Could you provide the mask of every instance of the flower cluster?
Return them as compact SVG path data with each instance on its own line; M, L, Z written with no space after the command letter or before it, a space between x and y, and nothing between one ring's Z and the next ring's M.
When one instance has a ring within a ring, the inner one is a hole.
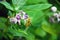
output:
M59 13L57 9L54 5L52 8L51 6L51 10L52 10L54 14L53 13L53 17L50 17L50 19L52 22L56 22L55 19L56 18L58 23L59 21L60 23L60 11Z
M16 23L14 24L19 23L17 24L21 25L21 22L20 22L22 18L25 22L27 20L29 16L23 11L22 10L17 14L15 15L17 16L9 18L11 23Z

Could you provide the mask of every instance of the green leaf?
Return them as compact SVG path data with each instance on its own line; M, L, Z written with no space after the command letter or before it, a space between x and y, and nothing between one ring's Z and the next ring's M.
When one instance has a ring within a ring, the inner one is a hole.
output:
M27 40L35 40L35 36L33 34L29 33L27 34L29 35L25 36Z
M13 15L11 11L8 11L8 16L12 16Z
M3 23L0 23L0 30L4 30L6 27L7 26Z
M4 29L6 26L5 24L7 20L8 19L0 17L0 29Z
M48 0L27 0L27 4L36 4L41 3L39 4L43 3L47 3Z
M17 30L16 26L15 28L11 27L8 29L8 33L9 32L14 36L22 36L29 35L23 30L19 29Z
M34 35L30 33L29 33L26 31L21 29L17 29L16 27L16 29L12 27L10 27L9 29L8 27L8 32L12 34L14 36L16 36L21 37L19 36L23 37L22 36L26 38L28 40L34 40ZM15 26L14 25L14 27L15 27ZM18 26L17 25L17 27L18 27Z
M44 37L46 36L46 32L40 27L39 27L35 30L35 34L39 36Z
M0 31L5 32L6 32L6 27L7 27L4 23L0 23Z
M57 34L57 30L53 28L54 26L49 24L47 21L43 21L42 24L42 29L49 33L53 35L56 35Z
M4 23L8 20L6 18L0 17L0 23Z
M44 15L42 11L34 11L36 12L31 14L34 16L31 16L32 18L31 22L33 26L37 26L36 27L40 26L41 22L43 18L42 18ZM37 13L38 13L38 14L37 15Z
M57 40L57 35L50 35L52 36L48 39L51 40Z
M22 8L25 10L44 10L49 8L53 5L49 4L35 4L37 5L33 5L25 6Z
M13 11L13 7L7 2L5 1L1 1L0 3L6 7L8 9Z
M26 1L27 0L12 0L12 3L15 8L15 10L19 10L19 8L23 7L25 5Z
M38 27L36 26L40 26L41 22L43 18L42 18L44 15L42 11L37 10L31 11L33 10L25 10L25 11L28 15L30 18L31 23L32 25Z

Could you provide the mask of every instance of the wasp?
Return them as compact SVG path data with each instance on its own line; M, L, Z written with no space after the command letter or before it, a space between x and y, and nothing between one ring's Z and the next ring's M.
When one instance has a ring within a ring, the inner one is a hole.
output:
M29 17L26 21L26 24L25 24L27 28L31 23L31 21Z

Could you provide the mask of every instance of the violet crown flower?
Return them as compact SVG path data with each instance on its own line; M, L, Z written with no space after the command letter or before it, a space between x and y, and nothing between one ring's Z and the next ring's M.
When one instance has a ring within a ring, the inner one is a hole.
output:
M16 15L16 19L19 20L21 19L21 16L20 15Z
M21 24L20 22L22 18L24 21L25 22L26 22L29 16L23 11L19 11L21 12L15 15L17 16L10 18L10 22L12 22L16 24L17 22L20 26Z

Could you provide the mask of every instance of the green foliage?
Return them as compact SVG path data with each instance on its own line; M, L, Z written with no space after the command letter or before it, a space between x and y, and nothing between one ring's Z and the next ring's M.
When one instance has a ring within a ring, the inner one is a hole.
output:
M47 3L48 0L27 0L27 4L34 4L43 3Z
M50 24L45 21L45 22L42 23L42 28L46 31L51 34L56 35L56 31Z
M4 5L7 9L12 10L13 10L13 8L8 2L2 1L0 3Z
M0 23L4 23L8 20L6 18L0 17Z
M52 36L48 39L51 40L57 40L57 35L50 35Z
M26 40L40 40L40 36L41 38L44 38L45 36L49 36L47 35L48 32L52 36L50 38L48 38L48 40L57 40L57 35L58 35L58 33L60 33L59 29L60 30L59 24L57 23L55 24L54 23L51 23L49 22L49 19L48 20L49 16L51 16L53 13L50 11L50 9L49 9L53 5L48 3L48 0L11 0L13 2L11 4L5 1L2 1L0 3L3 5L8 9L8 16L11 16L11 17L16 15L16 13L19 13L20 12L20 10L22 10L25 11L28 15L30 17L31 25L27 27L25 25L23 25L23 22L22 25L14 24L9 22L9 19L8 18L0 18L0 31L2 31L3 30L3 32L0 32L0 35L5 37L5 38L8 38L9 37L11 40L13 40L13 38L16 36L18 37L25 37L26 38ZM37 35L39 37L39 39L36 38ZM3 33L3 35L1 35ZM9 36L7 37L7 36ZM57 26L58 26L58 27ZM56 27L57 27L57 28ZM1 37L0 37L1 38ZM42 39L41 40L42 40ZM45 40L45 39L44 40Z
M26 13L30 16L32 25L36 26L40 26L41 21L43 18L41 17L44 17L44 13L41 11L47 9L52 5L50 4L38 4L36 5L31 5L23 7L22 11L23 10L27 12ZM43 5L43 9L42 7ZM38 22L38 20L39 20L39 21Z
M7 21L6 18L1 18L0 16L0 30L4 30L6 27L5 22Z
M26 1L27 0L12 0L12 4L13 4L15 10L18 10L25 5Z
M5 1L1 1L0 3L4 5L7 9L14 11L19 11L21 8L22 7L25 5L26 1L27 0L12 0L12 4L9 4L9 3Z
M29 5L22 8L26 10L32 10L30 11L35 10L33 11L37 10L35 11L43 10L47 9L53 5L50 4L38 4L34 5ZM43 7L43 8L42 9L42 7Z
M47 36L46 35L46 32L40 27L38 27L35 31L36 35L43 37Z

